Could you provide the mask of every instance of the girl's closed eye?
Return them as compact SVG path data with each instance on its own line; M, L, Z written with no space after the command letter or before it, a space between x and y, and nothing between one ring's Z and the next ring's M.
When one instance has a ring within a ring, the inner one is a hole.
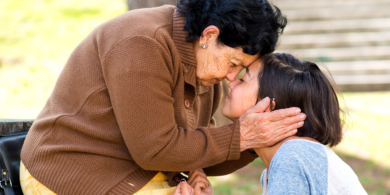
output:
M244 82L244 80L242 78L238 80L242 81L240 82Z

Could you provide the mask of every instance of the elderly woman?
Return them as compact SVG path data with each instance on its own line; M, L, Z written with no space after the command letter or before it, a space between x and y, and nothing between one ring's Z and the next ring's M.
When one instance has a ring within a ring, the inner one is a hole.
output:
M241 69L246 68L262 55L270 53L275 49L279 34L287 22L277 9L264 0L180 0L177 7L169 6L131 11L123 14L99 26L73 51L60 76L52 94L27 136L21 155L21 183L25 194L31 193L35 190L61 194L128 194L171 193L173 185L180 181L176 176L179 172L205 168L206 175L219 175L231 173L253 161L258 156L248 149L269 146L296 133L296 129L302 126L305 115L297 108L290 108L267 113L263 113L269 103L261 104L242 115L240 119L231 124L217 128L212 118L218 107L221 96L221 87L219 83L224 77L233 82Z

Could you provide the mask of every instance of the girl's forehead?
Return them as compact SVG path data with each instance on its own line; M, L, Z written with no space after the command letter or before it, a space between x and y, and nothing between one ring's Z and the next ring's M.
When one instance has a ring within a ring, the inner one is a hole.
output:
M260 58L256 60L248 67L247 73L249 70L249 74L254 74L259 73L260 69L261 71L263 64L263 62Z

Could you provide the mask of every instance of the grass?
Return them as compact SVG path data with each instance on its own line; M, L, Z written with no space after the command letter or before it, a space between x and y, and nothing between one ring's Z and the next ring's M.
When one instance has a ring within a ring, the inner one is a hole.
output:
M346 153L355 155L361 159L370 160L384 167L390 168L390 143L388 140L390 137L390 133L389 129L390 125L390 101L390 92L373 92L369 93L344 93L344 97L348 108L349 114L347 117L347 121L344 141L334 149L337 151L342 151Z
M98 25L126 11L127 8L124 0L115 0L111 1L103 0L85 0L81 1L71 0L39 0L35 1L19 0L5 0L0 2L0 17L2 20L0 27L0 118L35 118L43 107L54 86L55 81L62 69L68 57L72 51L83 38Z
M35 118L43 107L53 88L56 80L71 52L83 38L99 24L126 11L125 0L86 0L82 1L70 0L37 0L33 1L21 0L2 0L0 4L0 18L2 18L0 28L0 118ZM369 194L390 194L390 144L388 140L390 136L390 92L377 92L373 93L343 93L349 112L344 141L334 149L355 171ZM259 178L264 168L264 164L258 159L253 163L237 172L224 177L210 178L217 194L259 194L262 190L259 182Z

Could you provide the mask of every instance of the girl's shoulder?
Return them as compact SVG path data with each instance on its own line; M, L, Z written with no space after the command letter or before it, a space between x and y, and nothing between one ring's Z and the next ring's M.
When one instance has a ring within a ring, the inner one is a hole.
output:
M283 143L273 157L269 168L272 173L272 170L285 171L309 170L322 172L328 168L328 158L327 149L331 150L322 144L307 140L303 139L293 139L287 141Z
M321 157L326 158L327 149L328 150L333 151L329 149L329 148L322 144L304 139L293 139L287 141L283 143L275 154L273 161L275 158L278 159L280 158L285 159L300 158L304 159L308 159L316 157L316 158Z
M328 192L324 194L367 194L362 186L353 170L335 153L328 147L322 144L315 142L302 139L295 139L284 142L276 153L271 162L269 169L270 184L272 180L273 185L280 186L287 181L290 181L295 184L291 188L300 188L305 189L309 186L316 186L310 189L319 192Z

